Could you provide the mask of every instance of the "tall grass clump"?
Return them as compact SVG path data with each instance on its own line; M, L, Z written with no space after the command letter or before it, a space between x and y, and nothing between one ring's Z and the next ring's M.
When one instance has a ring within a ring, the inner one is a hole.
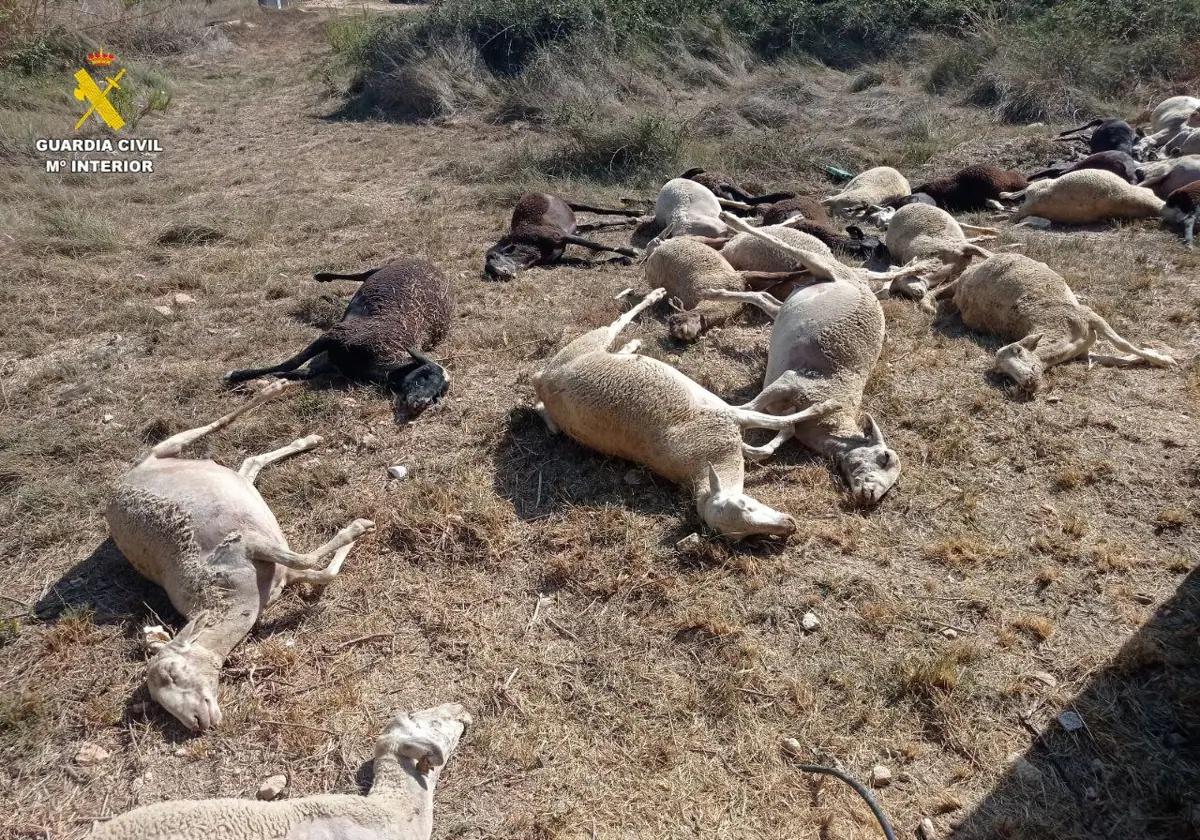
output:
M1192 0L1167 0L1154 4L1119 0L1066 0L1025 16L977 18L965 40L943 43L944 49L927 76L926 87L930 92L960 94L967 102L994 110L1008 122L1066 119L1119 112L1160 95L1166 89L1200 75L1200 5Z

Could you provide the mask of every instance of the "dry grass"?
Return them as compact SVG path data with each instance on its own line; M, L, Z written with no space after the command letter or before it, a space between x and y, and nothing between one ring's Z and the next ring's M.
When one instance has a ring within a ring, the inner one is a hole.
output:
M529 272L510 285L479 282L482 252L506 222L512 193L536 185L594 201L614 201L625 189L577 180L508 182L495 172L523 149L555 143L532 128L475 122L404 126L330 121L320 74L306 74L322 36L310 15L288 14L232 34L227 51L161 62L176 91L170 108L137 127L166 147L154 174L57 179L26 166L1 173L9 281L0 287L0 549L6 586L0 613L0 837L79 838L88 820L168 797L250 796L266 775L288 772L292 795L355 790L379 728L394 710L461 700L479 721L443 778L435 837L876 837L869 815L849 790L799 775L776 750L785 733L863 777L879 762L898 775L879 798L906 834L926 815L966 837L1182 837L1200 782L1194 748L1200 727L1194 628L1200 606L1195 519L1200 493L1194 321L1170 316L1200 307L1195 258L1149 224L1093 232L1005 234L1056 268L1125 335L1174 347L1180 370L1055 368L1039 400L1012 401L984 375L996 343L902 303L888 303L889 340L866 401L905 464L900 484L876 511L851 509L830 466L792 447L747 474L750 493L797 516L801 532L788 544L673 546L699 525L683 491L548 435L532 415L530 374L567 339L616 316L615 292L641 282L637 270L608 265ZM412 426L396 426L389 403L373 389L320 389L277 403L194 449L228 464L315 430L326 437L320 450L265 470L259 483L295 547L313 546L358 515L381 523L327 590L288 592L232 656L222 682L223 727L191 738L146 697L136 630L160 617L179 626L162 592L138 578L107 540L102 515L110 484L152 441L215 417L243 395L224 392L217 377L234 366L282 358L309 340L355 286L311 283L314 270L363 268L398 252L428 256L457 280L461 318L445 347L454 382L447 402ZM853 76L806 70L806 101L781 128L745 127L736 175L821 191L813 163L902 160L914 180L988 156L1012 164L1042 163L1043 134L991 125L983 113L924 98L917 68L888 68L856 94ZM718 393L741 398L757 389L768 345L762 324L750 318L681 351L650 316L629 333ZM737 115L745 99L775 94L736 85L701 105ZM97 773L70 763L84 741L113 753ZM1066 734L1052 721L1068 707L1083 715L1087 733ZM1016 753L1042 770L1040 783L1005 770ZM807 610L820 615L821 629L806 635L798 623ZM410 480L387 482L387 465L408 464ZM182 290L199 302L158 314ZM844 116L870 110L874 134Z

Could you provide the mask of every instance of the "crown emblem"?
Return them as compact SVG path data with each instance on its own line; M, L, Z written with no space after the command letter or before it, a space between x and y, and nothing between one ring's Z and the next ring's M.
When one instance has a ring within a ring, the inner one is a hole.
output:
M101 67L106 67L113 63L116 57L114 54L106 52L102 49L96 52L87 54L87 61L94 66Z

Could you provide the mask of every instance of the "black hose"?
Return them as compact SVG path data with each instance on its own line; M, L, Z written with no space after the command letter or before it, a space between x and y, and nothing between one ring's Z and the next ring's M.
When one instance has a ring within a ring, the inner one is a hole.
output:
M888 819L865 786L841 771L834 768L818 765L798 764L799 769L805 772L830 775L836 777L850 786L861 796L868 805L882 828L887 840L896 840L894 832Z

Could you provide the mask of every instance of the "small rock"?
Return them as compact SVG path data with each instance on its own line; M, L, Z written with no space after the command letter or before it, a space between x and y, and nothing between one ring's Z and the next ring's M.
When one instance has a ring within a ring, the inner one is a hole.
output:
M397 480L403 480L408 474L407 468L403 465L395 465L388 468L388 473L391 478Z
M144 274L136 273L132 275L135 279L144 280L146 279L146 275Z
M921 840L937 840L937 834L933 823L930 818L925 818L921 821L919 829L921 837Z
M1041 671L1029 673L1028 678L1033 681L1039 682L1049 687L1053 688L1057 686L1057 679L1052 675L1047 672Z
M888 786L892 780L892 774L890 770L883 765L875 765L871 771L870 780L873 787L880 788Z
M633 486L638 486L644 484L646 479L644 473L637 469L629 469L624 475L624 482Z
M1030 783L1036 783L1042 779L1042 771L1022 756L1017 756L1012 764L1012 772L1019 780Z
M1033 216L1028 216L1018 222L1016 226L1023 226L1039 230L1046 230L1050 228L1052 224L1050 220L1043 217Z
M279 797L287 787L288 779L286 775L278 774L265 779L260 786L257 795L257 799L269 801Z
M172 317L174 313L171 307L163 305L158 305L153 307L154 310L165 317Z
M1087 786L1084 791L1085 798L1089 800L1096 800L1099 796L1098 792L1096 788L1091 786Z
M108 424L112 422L115 416L107 413L102 416L102 423Z
M941 631L941 635L946 638L952 640L958 638L958 632L952 628L945 628Z
M1065 711L1058 718L1058 722L1066 731L1071 732L1078 731L1084 727L1084 721L1078 713L1074 711Z
M368 449L377 449L380 444L380 438L372 433L365 433L360 440L360 445Z
M81 766L90 766L104 762L110 757L110 753L103 748L95 744L89 743L84 743L79 749L74 759L75 763Z
M1057 395L1047 396L1046 401L1048 403L1058 403L1062 401L1062 397Z
M698 533L693 532L680 540L676 543L675 548L680 551L693 551L700 548L702 541Z
M817 615L811 612L806 612L801 619L801 625L804 630L808 632L814 631L820 627L821 623Z
M194 304L197 302L195 298L185 293L180 292L175 294L173 297L173 301L175 305L189 305Z
M790 755L799 756L802 754L802 748L798 740L793 737L788 737L781 740L781 748Z
M182 746L173 751L173 755L177 757L182 757L187 755L188 751L186 747Z

